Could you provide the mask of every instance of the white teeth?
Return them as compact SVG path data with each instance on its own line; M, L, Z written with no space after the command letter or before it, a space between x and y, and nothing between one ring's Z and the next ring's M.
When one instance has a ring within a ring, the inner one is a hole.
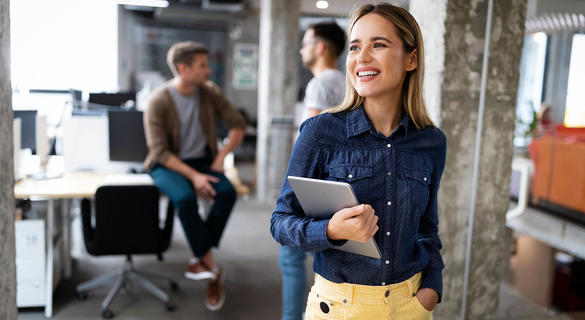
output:
M379 74L379 72L375 71L362 71L358 72L358 74L359 77L367 76L371 76Z

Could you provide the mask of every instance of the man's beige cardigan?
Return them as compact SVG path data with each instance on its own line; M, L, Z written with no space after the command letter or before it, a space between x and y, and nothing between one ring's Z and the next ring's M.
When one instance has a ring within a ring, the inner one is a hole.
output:
M149 171L153 164L157 162L164 165L172 153L178 156L180 149L180 124L178 112L169 90L170 80L154 90L151 95L144 114L144 125L147 144L149 150L143 166ZM200 86L199 94L200 102L199 120L207 139L207 144L211 153L211 160L218 154L215 115L220 117L228 129L236 128L245 129L245 121L241 114L237 111L223 95L219 87L210 81Z

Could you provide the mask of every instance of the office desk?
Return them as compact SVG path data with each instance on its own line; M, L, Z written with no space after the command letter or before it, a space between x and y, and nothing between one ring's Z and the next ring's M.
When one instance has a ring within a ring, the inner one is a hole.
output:
M45 265L45 317L52 318L53 286L53 261L55 253L55 241L54 237L55 227L54 222L56 201L64 201L61 212L63 216L62 230L62 252L64 259L64 272L65 278L71 277L71 272L70 209L71 199L78 198L92 198L99 187L105 185L141 185L154 183L148 174L112 174L92 172L72 172L64 174L61 178L44 180L24 179L16 183L14 188L15 198L35 200L44 200L48 201L46 236L46 249L47 257Z

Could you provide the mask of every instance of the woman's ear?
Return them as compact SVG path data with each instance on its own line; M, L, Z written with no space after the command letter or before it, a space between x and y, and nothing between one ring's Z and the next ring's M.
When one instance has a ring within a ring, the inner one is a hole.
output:
M415 48L412 52L408 53L408 58L406 66L406 71L412 71L416 69L418 64L417 63L418 60L417 55L417 51Z

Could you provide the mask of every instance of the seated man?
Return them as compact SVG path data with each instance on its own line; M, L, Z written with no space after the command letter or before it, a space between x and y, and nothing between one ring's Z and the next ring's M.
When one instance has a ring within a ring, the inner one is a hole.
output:
M223 164L225 156L240 144L244 136L245 121L222 94L216 85L207 80L210 70L208 64L208 49L202 44L190 41L174 44L168 52L167 61L175 77L152 92L144 116L144 126L149 151L145 163L157 187L168 196L178 210L180 219L189 244L194 254L185 276L194 280L209 279L205 304L212 311L219 310L223 305L225 294L221 287L222 271L214 260L211 248L217 247L236 198L236 192L223 173ZM215 114L219 115L229 131L228 136L229 141L222 149L218 150L215 123ZM213 202L207 221L203 221L198 213L198 197Z

